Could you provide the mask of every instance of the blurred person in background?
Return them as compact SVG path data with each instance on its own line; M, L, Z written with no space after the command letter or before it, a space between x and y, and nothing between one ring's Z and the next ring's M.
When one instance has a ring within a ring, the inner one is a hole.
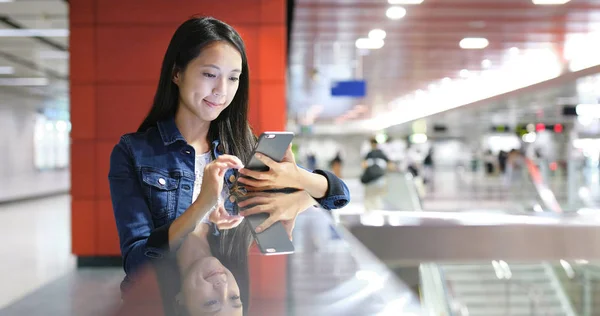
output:
M343 162L340 151L339 150L336 154L336 156L332 159L330 163L330 167L333 173L334 174L338 177L341 178L342 176L341 169L342 171Z
M431 184L433 176L434 161L433 160L433 148L430 148L426 156L423 161L423 182L426 186L427 185Z
M121 285L122 292L126 292L140 269L151 261L161 259L178 249L187 236L200 223L211 223L225 247L241 247L239 253L247 253L247 244L240 242L251 235L246 225L238 226L246 215L261 212L269 213L269 218L256 229L258 233L278 221L292 229L298 213L317 203L325 209L341 208L349 202L349 191L344 182L330 172L319 170L312 172L298 167L290 146L282 162L276 162L259 153L255 156L269 167L269 171L260 172L244 169L244 163L250 160L256 141L248 122L249 73L244 44L238 33L229 25L210 17L194 17L181 24L174 34L166 51L152 108L136 132L123 135L111 154L109 175L110 193L126 276ZM252 207L238 214L237 199L244 196L247 191L253 191L246 196ZM210 214L219 209L224 210L216 223L210 220Z
M495 158L491 150L487 149L484 155L485 171L487 176L493 175L495 171L494 163L496 159Z
M520 151L516 149L511 149L507 155L505 176L504 180L506 185L510 188L510 192L513 197L518 197L522 194L521 190L524 185L524 180L525 158L524 154Z
M383 209L383 198L387 190L386 171L393 168L393 166L388 158L383 151L379 149L377 140L373 137L370 141L371 149L366 155L362 164L363 172L361 180L364 186L364 200L365 210L368 212L375 210L379 210Z
M500 150L498 156L498 162L499 170L501 174L504 174L506 170L506 166L507 162L508 154L506 151L502 150Z

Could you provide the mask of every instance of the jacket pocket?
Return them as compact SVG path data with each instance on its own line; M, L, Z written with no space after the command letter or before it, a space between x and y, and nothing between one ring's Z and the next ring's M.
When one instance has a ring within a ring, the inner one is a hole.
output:
M155 226L155 227L159 227L173 220L176 214L177 198L180 176L178 176L165 170L147 167L143 167L141 170L141 177L145 191L146 197L148 202Z

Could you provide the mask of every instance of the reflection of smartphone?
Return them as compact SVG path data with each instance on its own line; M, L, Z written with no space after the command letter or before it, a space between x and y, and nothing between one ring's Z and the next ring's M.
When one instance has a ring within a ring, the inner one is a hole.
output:
M270 214L264 213L247 216L245 220L250 227L255 240L262 254L267 255L288 254L294 252L294 248L282 223L277 222L263 232L256 234L255 229L267 219ZM280 162L283 158L294 137L294 133L290 132L263 132L260 136L250 161L245 167L248 169L258 171L269 171L269 167L254 157L254 153L261 153L275 161ZM247 208L253 207L249 205Z
M262 254L267 255L271 255L290 254L294 252L294 247L292 242L290 241L286 231L282 223L278 222L274 224L262 232L257 234L254 230L270 216L266 212L252 215L246 217L245 220L249 225L258 247Z
M254 157L254 153L261 153L267 156L273 160L279 162L282 160L286 152L294 137L294 133L290 132L264 132L259 138L257 144L250 161L246 166L247 169L259 171L267 171L270 169L260 161Z

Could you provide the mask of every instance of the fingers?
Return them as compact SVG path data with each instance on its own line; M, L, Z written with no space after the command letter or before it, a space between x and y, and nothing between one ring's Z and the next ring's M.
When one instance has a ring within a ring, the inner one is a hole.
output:
M256 180L248 178L243 177L239 177L238 180L238 182L242 183L242 184L256 188L262 188L266 186L267 185L267 181L263 180Z
M245 167L244 166L241 160L237 157L232 155L228 155L224 154L225 155L220 155L215 161L228 163L231 164L235 165L237 169L241 169Z
M271 207L270 205L266 205L262 204L264 205L257 205L250 208L246 210L242 211L239 212L240 215L245 217L248 216L260 213L271 213Z
M238 168L238 165L231 162L225 162L215 161L211 163L205 167L210 170L211 169L216 169L217 173L219 173L223 171L226 171L227 169Z
M257 153L256 152L255 157L262 162L267 166L272 169L272 168L276 168L278 164L279 163L273 160L269 157L261 153Z
M217 224L217 227L220 229L231 229L236 227L240 225L243 220L243 217L239 217L231 220L228 220L224 222Z
M276 216L269 216L264 222L257 227L255 231L258 233L259 233L265 230L274 224L278 220L274 217Z
M267 204L273 200L267 196L260 196L256 195L238 203L238 206L243 208L244 207L255 204Z
M257 180L266 180L271 178L271 174L267 171L268 172L262 172L251 170L244 168L239 170L240 173L248 177L250 177Z
M219 229L230 229L238 226L242 222L243 218L242 216L234 215L230 215L225 209L223 205L221 205L216 209L209 215L209 219L212 223L216 224Z
M284 158L283 157L282 161L290 162L294 162L295 164L295 157L292 150L292 145L291 142L287 149Z
M293 230L295 226L295 217L294 219L286 221L282 221L282 223L287 233L290 240L291 241L293 241Z

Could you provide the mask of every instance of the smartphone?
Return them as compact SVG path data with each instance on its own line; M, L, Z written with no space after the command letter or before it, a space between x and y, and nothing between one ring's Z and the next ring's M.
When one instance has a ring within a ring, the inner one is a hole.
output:
M279 221L260 233L256 233L254 230L270 216L266 213L261 213L248 216L245 219L251 230L255 241L260 251L264 255L278 255L295 253L293 244L290 240L284 226Z
M256 233L255 229L269 217L269 213L260 213L248 216L245 219L251 230L258 247L262 254L267 255L289 254L294 252L294 248L293 244L290 240L284 226L281 222L277 222L261 233ZM261 153L275 161L280 162L283 158L294 137L294 133L290 132L263 132L260 136L250 161L245 167L248 169L263 172L269 170L269 167L254 157L254 153ZM247 205L246 209L252 207Z
M248 169L258 171L269 171L268 167L254 156L255 153L260 153L265 155L275 161L280 162L283 158L294 137L294 132L263 132L260 136L249 163L245 167Z

